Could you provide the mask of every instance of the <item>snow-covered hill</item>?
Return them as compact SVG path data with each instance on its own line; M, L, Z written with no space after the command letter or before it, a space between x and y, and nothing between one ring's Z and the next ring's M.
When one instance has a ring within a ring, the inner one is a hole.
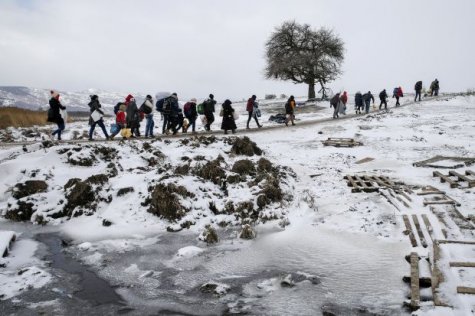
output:
M48 107L48 103L50 96L50 89L41 89L17 86L0 86L0 106L12 106L34 110L41 108L44 109ZM112 92L95 89L88 89L88 90L76 92L63 91L59 91L62 103L67 107L69 111L88 111L89 109L87 105L90 99L89 96L93 94L99 95L100 97L101 104L106 108L112 109L117 102L123 101L128 93ZM136 98L139 103L144 99L146 94L135 92L131 92Z

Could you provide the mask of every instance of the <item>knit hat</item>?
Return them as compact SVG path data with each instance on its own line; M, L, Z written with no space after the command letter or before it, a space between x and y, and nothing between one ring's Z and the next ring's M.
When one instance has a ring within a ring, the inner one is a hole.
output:
M52 97L57 99L58 97L59 99L59 93L57 91L51 90L50 93Z
M96 95L90 95L91 100L97 100L98 98L98 96Z
M152 100L152 96L151 95L147 95L146 98L147 99Z
M210 94L209 97L210 99L214 99L214 95L212 94Z
M228 99L227 98L224 102L224 105L230 105L233 103Z
M125 102L127 106L134 97L130 94L126 97Z

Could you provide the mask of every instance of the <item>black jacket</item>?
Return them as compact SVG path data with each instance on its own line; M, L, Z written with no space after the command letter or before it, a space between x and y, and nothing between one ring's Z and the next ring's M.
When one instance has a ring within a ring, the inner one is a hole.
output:
M363 106L363 97L361 93L356 93L355 96L355 104L358 108L359 107Z
M216 101L213 99L209 99L204 102L204 114L206 115L210 115L215 112L215 107Z
M362 97L364 101L368 101L372 100L374 104L374 102L375 100L373 95L371 93L367 93L362 96Z
M128 105L127 104L126 114L127 114L126 118L127 126L130 128L134 127L135 125L139 123L140 119L138 112L138 109L136 104L135 101L130 101Z
M67 108L63 106L62 106L58 99L56 98L51 98L49 101L50 109L48 115L48 121L53 122L58 124L63 123L64 123L64 121L60 114L60 109L64 110Z
M223 113L223 118L221 128L223 130L232 130L236 129L236 126L233 114L234 113L234 109L232 107L230 102L226 102L222 105Z
M386 100L388 98L388 94L387 94L386 90L384 90L380 92L379 96L380 100Z
M102 111L100 102L96 99L95 100L91 100L88 105L90 109L90 113L92 114L93 112L97 110L99 112L103 115L104 115L104 112ZM89 119L89 125L91 125L94 123L91 117Z

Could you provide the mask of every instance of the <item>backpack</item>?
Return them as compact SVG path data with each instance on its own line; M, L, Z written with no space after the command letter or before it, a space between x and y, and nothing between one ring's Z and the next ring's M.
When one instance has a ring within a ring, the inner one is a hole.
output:
M197 106L197 110L198 114L203 115L204 113L204 105L205 104L201 103Z
M165 98L163 102L163 106L162 110L164 114L171 114L172 112L172 107L171 100L169 98Z
M143 113L148 115L149 114L152 112L152 109L145 104L145 102L144 102L139 109L139 111L143 112Z
M114 113L116 116L119 111L120 106L122 103L120 102L115 105L113 111L114 109Z
M399 97L403 97L403 92L401 88L398 88L397 94Z
M163 112L163 106L165 99L166 98L162 98L162 99L157 100L156 105L156 110L159 112Z
M184 105L184 108L183 108L185 116L189 117L190 115L191 117L191 104L192 103L188 102Z
M285 109L286 113L290 113L291 111L290 101L287 101L285 105Z

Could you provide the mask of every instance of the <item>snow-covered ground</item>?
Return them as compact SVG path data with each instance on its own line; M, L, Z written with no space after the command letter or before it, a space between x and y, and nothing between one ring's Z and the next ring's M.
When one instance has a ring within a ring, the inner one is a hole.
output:
M169 139L145 143L141 141L83 144L58 144L50 147L39 144L3 148L0 152L0 212L4 214L19 207L18 201L33 204L32 222L46 223L46 226L14 223L0 218L0 229L17 231L17 238L8 257L0 259L6 266L0 269L0 313L12 313L17 310L65 314L69 311L96 313L165 314L214 315L247 313L253 315L316 315L326 312L330 315L389 315L410 314L403 306L410 289L401 279L409 274L410 268L404 257L415 250L423 257L433 255L431 248L411 247L400 212L379 193L352 193L343 176L355 174L382 175L409 185L429 185L444 191L461 204L458 209L465 218L475 214L475 189L451 189L432 175L434 169L413 167L413 163L438 155L475 157L475 97L455 97L430 101L346 120L336 120L313 125L266 130L248 135L279 172L283 200L269 202L261 210L255 205L268 179L258 183L257 175L247 175L236 183L228 183L225 194L222 182L202 181L204 174L183 170L185 164L193 171L221 155L225 159L217 164L229 177L237 173L231 169L238 160L248 159L256 166L261 156L246 157L230 152L233 141L223 136L191 140ZM76 295L78 279L47 265L48 249L34 236L45 231L59 234L68 244L63 251L88 267L114 287L127 306L107 304L96 310ZM431 300L422 303L417 315L470 315L475 305L473 295L455 295L453 284L474 287L473 274L469 267L459 271L445 270L446 282L440 285L452 308L434 307ZM153 198L153 188L160 183L182 186L187 190L179 199L185 214L174 223L148 212L147 198ZM90 188L96 197L92 203L71 209L72 192L77 184L65 189L65 184L74 177ZM441 263L452 261L475 261L474 248L443 245ZM323 147L322 141L330 137L350 137L362 142L363 146L348 148ZM18 197L20 188L12 188L28 180L42 180L48 187L26 197ZM250 200L260 215L256 217L224 211L231 200L235 205ZM321 105L327 110L297 111L297 117L302 121L332 116L327 102ZM217 244L208 244L201 240L209 225L216 230L219 240ZM239 238L241 226L249 223L257 235L252 241ZM283 103L261 104L264 118L274 113ZM454 226L449 235L462 240L474 240L473 233L463 233ZM75 122L68 129L65 139L88 128ZM238 127L245 127L244 104L234 104L241 112ZM73 218L53 216L65 209L81 215ZM410 211L418 214L429 209L421 204ZM88 178L97 174L107 174L107 180ZM375 160L359 164L355 163L367 156ZM117 191L129 187L134 189L119 196ZM22 130L11 130L13 135L21 134ZM435 230L443 225L433 222ZM456 169L461 172L474 166ZM30 270L17 275L24 267ZM430 290L422 295L431 296Z

